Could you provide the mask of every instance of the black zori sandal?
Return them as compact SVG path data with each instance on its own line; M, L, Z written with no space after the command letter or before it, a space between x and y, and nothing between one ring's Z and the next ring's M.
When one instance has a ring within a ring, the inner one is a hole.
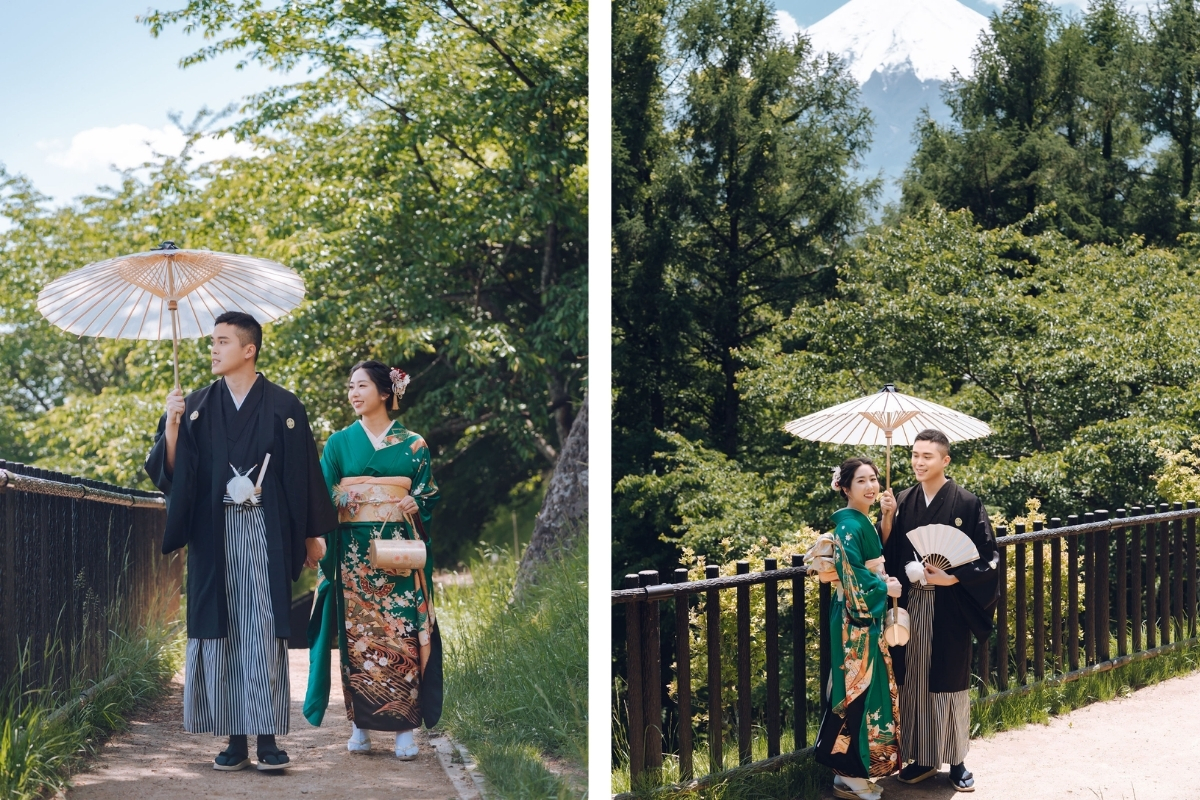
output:
M973 774L966 769L965 764L952 765L949 776L949 781L955 790L961 792L974 792L974 787Z
M248 756L246 736L231 736L227 748L216 756L214 760L213 769L221 771L238 771L250 766L251 762Z
M268 771L281 770L288 766L290 762L286 752L278 748L275 742L274 736L264 736L258 736L257 752L258 760L257 769L261 771Z

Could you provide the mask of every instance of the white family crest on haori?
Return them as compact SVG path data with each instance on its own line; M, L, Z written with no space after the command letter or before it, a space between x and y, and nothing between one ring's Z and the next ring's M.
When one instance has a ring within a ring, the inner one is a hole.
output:
M977 560L980 556L977 547L963 531L945 524L931 524L916 528L908 532L907 536L924 563L945 570Z
M783 429L800 438L824 443L875 446L885 445L887 449L886 483L890 488L890 455L892 445L911 445L922 430L930 428L941 430L951 442L986 437L992 432L986 423L947 407L898 392L893 384L887 384L880 392L833 406L787 423Z

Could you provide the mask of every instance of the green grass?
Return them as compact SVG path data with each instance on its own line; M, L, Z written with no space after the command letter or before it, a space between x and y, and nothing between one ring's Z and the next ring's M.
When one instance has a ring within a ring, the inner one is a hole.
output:
M1171 678L1192 673L1200 667L1200 645L1189 645L1146 660L1135 661L1105 672L1089 675L1069 683L1040 685L1023 694L1004 696L991 701L975 701L972 706L972 736L986 736L1032 723L1047 724L1051 718L1095 702L1110 700ZM1117 650L1113 642L1112 653Z
M21 800L42 798L65 787L72 771L113 732L123 729L130 711L160 696L182 662L184 643L182 632L175 626L161 624L123 636L110 631L107 654L94 681L73 679L68 690L52 693L45 690L19 690L26 668L19 669L0 693L0 797ZM91 695L87 703L74 706L69 713L55 715L55 710L111 676L122 677Z
M1047 724L1051 718L1095 702L1107 701L1172 678L1192 673L1200 668L1200 644L1194 644L1145 660L1132 662L1106 672L1089 675L1069 683L1040 685L1023 694L1007 695L991 700L973 700L971 713L973 737L984 737L1032 723ZM829 783L831 773L806 756L776 772L741 772L734 770L702 789L684 790L668 785L679 781L678 759L665 756L661 787L640 786L633 792L636 797L658 800L743 800L780 797L808 800L818 798L821 787ZM627 764L621 764L612 771L612 792L630 792ZM695 773L699 777L708 771L707 748L698 748L694 754ZM765 735L756 730L753 747L753 761L766 759ZM736 741L724 744L725 764L736 758ZM1116 651L1115 640L1110 650Z
M704 741L693 750L693 778L702 778L712 773L708 744ZM680 767L677 755L664 754L660 786L680 783ZM765 729L756 725L752 732L751 761L758 762L768 758L768 746ZM622 761L612 772L611 790L615 794L631 791L628 767L622 750ZM723 742L723 767L727 772L738 763L737 740L728 738ZM637 796L657 796L654 785L638 786ZM784 733L783 748L787 747L791 739L790 729ZM670 797L681 796L710 796L677 793L664 795ZM821 769L818 765L812 764L812 768ZM811 726L809 730L815 732L816 728ZM799 797L803 795L789 795L789 797ZM736 776L730 775L731 781ZM760 775L759 781L765 777ZM614 730L620 729L614 725Z
M445 646L445 707L442 725L472 752L497 798L578 798L585 788L587 719L587 563L581 552L543 570L539 584L528 591L517 604L510 599L517 564L506 551L486 552L470 566L471 585L445 586L436 604ZM565 779L546 768L546 756L566 766L566 772L578 776L578 780Z

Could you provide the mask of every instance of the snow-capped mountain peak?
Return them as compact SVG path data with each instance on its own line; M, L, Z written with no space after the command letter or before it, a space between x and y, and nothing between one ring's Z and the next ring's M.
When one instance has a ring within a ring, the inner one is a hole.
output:
M875 71L886 73L909 65L920 81L949 79L954 68L964 75L971 73L971 53L988 24L986 17L954 0L852 0L805 30L817 52L829 51L840 54L847 60L852 76L863 85Z

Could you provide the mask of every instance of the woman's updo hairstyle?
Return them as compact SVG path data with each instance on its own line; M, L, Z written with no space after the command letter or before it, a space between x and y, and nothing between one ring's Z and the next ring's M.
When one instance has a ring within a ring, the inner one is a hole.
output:
M360 369L365 371L377 389L382 399L387 400L393 396L393 384L390 376L391 368L381 362L374 360L357 362L350 370L350 378Z
M831 488L841 492L843 496L848 497L846 487L850 486L859 468L863 466L869 466L874 472L877 479L880 473L874 462L866 458L853 457L846 460L838 467L834 467Z

